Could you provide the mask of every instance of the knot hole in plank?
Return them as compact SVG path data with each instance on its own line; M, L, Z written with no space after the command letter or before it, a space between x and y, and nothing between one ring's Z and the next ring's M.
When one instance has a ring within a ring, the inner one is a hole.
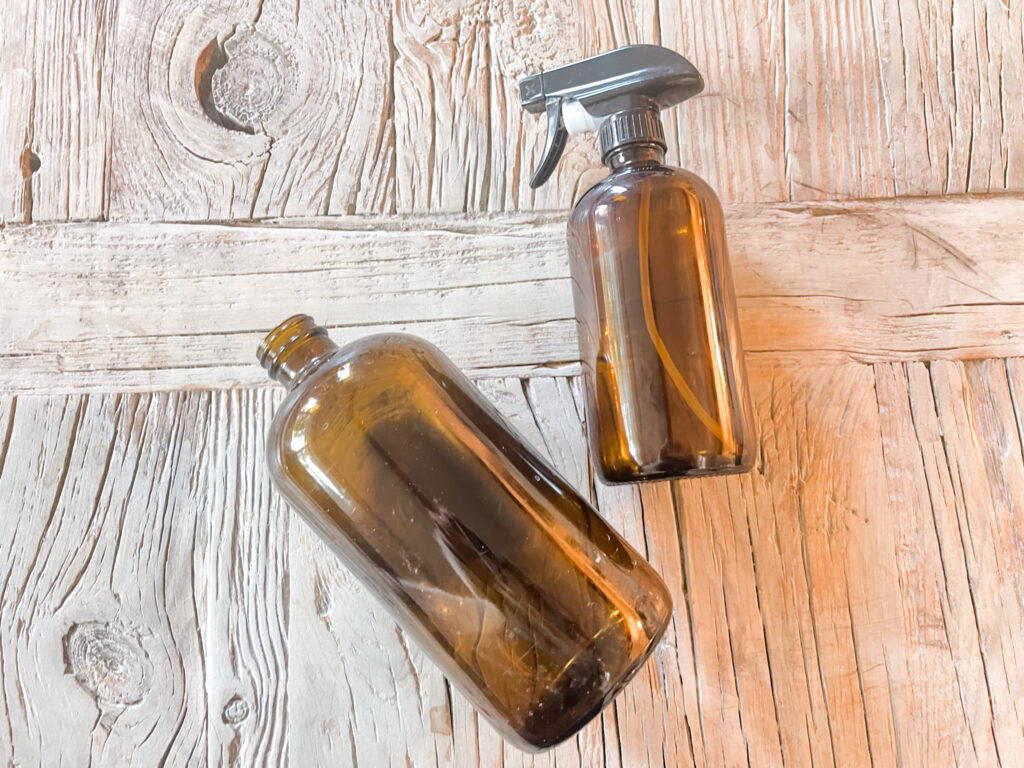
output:
M74 624L64 638L64 648L66 672L73 675L80 685L102 704L125 706L140 702L149 691L151 674L148 656L137 640L125 630L100 623Z
M287 93L295 88L295 59L285 47L266 37L251 27L236 29L222 41L215 37L201 53L196 63L196 93L205 113L214 122L228 129L253 135L263 131L263 126L283 102Z

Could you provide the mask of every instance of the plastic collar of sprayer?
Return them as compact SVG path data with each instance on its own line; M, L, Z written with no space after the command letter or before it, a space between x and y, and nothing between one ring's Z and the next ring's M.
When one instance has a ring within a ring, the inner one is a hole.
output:
M608 117L600 125L599 131L601 158L603 163L608 164L611 153L620 148L632 144L648 144L659 145L663 150L667 148L659 109L651 107L641 107L622 111Z
M607 164L613 151L629 144L648 144L666 147L660 116L661 109L680 103L703 90L703 79L694 66L682 56L666 48L652 45L636 45L621 48L571 64L524 78L519 82L521 103L527 112L547 114L547 138L543 156L530 181L532 189L541 186L552 174L564 149L568 135L588 130L599 130L602 161Z

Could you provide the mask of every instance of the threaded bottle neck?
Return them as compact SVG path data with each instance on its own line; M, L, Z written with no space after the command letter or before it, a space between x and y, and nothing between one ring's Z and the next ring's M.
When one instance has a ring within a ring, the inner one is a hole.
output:
M664 165L666 150L660 146L652 144L630 144L613 150L605 159L605 164L614 172L627 168Z
M327 359L339 348L327 335L326 329L319 327L309 315L295 315L282 322L264 338L257 351L257 357L271 378L289 388L293 387Z

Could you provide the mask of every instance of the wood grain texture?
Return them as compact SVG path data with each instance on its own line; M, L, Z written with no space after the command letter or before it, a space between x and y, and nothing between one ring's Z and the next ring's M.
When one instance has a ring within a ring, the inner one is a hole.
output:
M1024 522L1024 214L1024 150L1024 3L931 1L571 0L186 0L25 0L4 9L0 47L0 765L289 765L598 768L757 766L1016 766L1024 752ZM262 439L283 392L269 388L252 355L264 331L295 311L311 312L342 342L376 331L411 330L444 347L509 419L666 577L676 608L665 640L631 685L575 740L534 757L507 747L269 486ZM562 213L603 173L593 137L572 137L559 170L541 191L527 186L543 142L543 122L520 111L516 81L525 74L636 41L664 43L691 58L706 76L707 91L666 116L670 160L703 175L730 207L728 227L761 441L758 469L743 477L611 488L595 481L587 453ZM996 192L998 197L915 197Z
M527 182L543 145L543 121L521 113L516 83L523 75L628 43L659 42L688 55L706 75L706 92L666 114L671 160L704 176L727 203L997 192L1024 189L1024 6L1014 2L855 0L845 4L674 0L614 0L608 3L507 0L441 1L225 0L168 5L151 0L92 0L78 5L32 1L11 9L0 46L0 216L9 221L89 218L191 220L395 211L508 211L564 208L602 174L593 137L573 137L555 178L537 192Z
M51 2L17 2L5 4L3 22L0 26L0 222L101 218L105 212L111 172L113 37L116 0L55 0Z
M253 3L240 0L167 4L156 0L126 0L120 4L115 38L118 68L107 76L115 82L113 139L114 155L108 216L113 219L214 219L388 211L393 209L393 142L388 37L389 4L332 0Z
M707 90L689 103L666 113L671 160L704 176L727 202L741 202L928 195L1021 189L1024 181L1024 49L1020 3L891 2L864 0L841 4L782 2L775 3L675 0L618 0L602 4L489 0L460 4L398 0L395 4L397 168L398 210L520 210L565 207L602 174L593 137L574 137L554 178L538 192L526 184L544 143L543 119L521 114L516 83L521 76L629 43L661 43L689 56L705 75Z
M262 441L270 391L5 399L0 418L5 439L0 461L0 555L4 576L0 594L1 757L10 765L280 764L286 751L286 573L282 569L289 530L279 499L269 494L262 468Z
M0 401L0 429L6 437L0 463L3 580L0 640L3 673L0 757L17 765L91 759L100 765L194 764L514 766L923 765L1013 765L1021 745L1021 590L1024 490L1020 392L1024 392L1024 360L791 367L755 364L750 373L761 433L760 466L749 476L620 487L596 484L587 457L578 380L562 377L481 379L480 386L519 431L598 504L606 516L663 573L676 602L673 624L651 662L605 713L571 742L537 757L525 756L502 742L295 514L291 516L269 487L262 460L262 435L281 394L271 390L5 398Z
M264 382L251 357L262 334L291 314L303 310L328 326L341 343L376 331L403 330L427 337L474 374L573 372L578 355L563 223L559 217L500 217L313 220L292 226L134 225L9 226L0 231L0 387L15 392L220 386ZM751 359L800 362L970 358L1024 353L1024 198L999 198L741 207L730 211L729 230L744 342Z

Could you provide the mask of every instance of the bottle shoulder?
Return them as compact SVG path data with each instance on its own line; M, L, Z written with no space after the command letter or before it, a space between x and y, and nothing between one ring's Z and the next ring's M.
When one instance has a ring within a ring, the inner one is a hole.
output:
M712 187L695 173L677 167L664 165L655 165L624 169L610 174L593 186L579 198L572 211L570 218L570 225L579 219L588 217L598 207L614 207L624 203L631 204L635 196L643 190L656 194L680 193L713 208L720 209L721 205Z
M443 366L441 354L432 344L415 336L399 333L370 335L342 347L290 390L274 416L269 433L269 445L284 449L287 436L299 432L321 429L324 418L336 422L347 419L368 401L375 398L386 399L394 406L400 406L404 399L402 395L414 389L431 376L431 372Z

